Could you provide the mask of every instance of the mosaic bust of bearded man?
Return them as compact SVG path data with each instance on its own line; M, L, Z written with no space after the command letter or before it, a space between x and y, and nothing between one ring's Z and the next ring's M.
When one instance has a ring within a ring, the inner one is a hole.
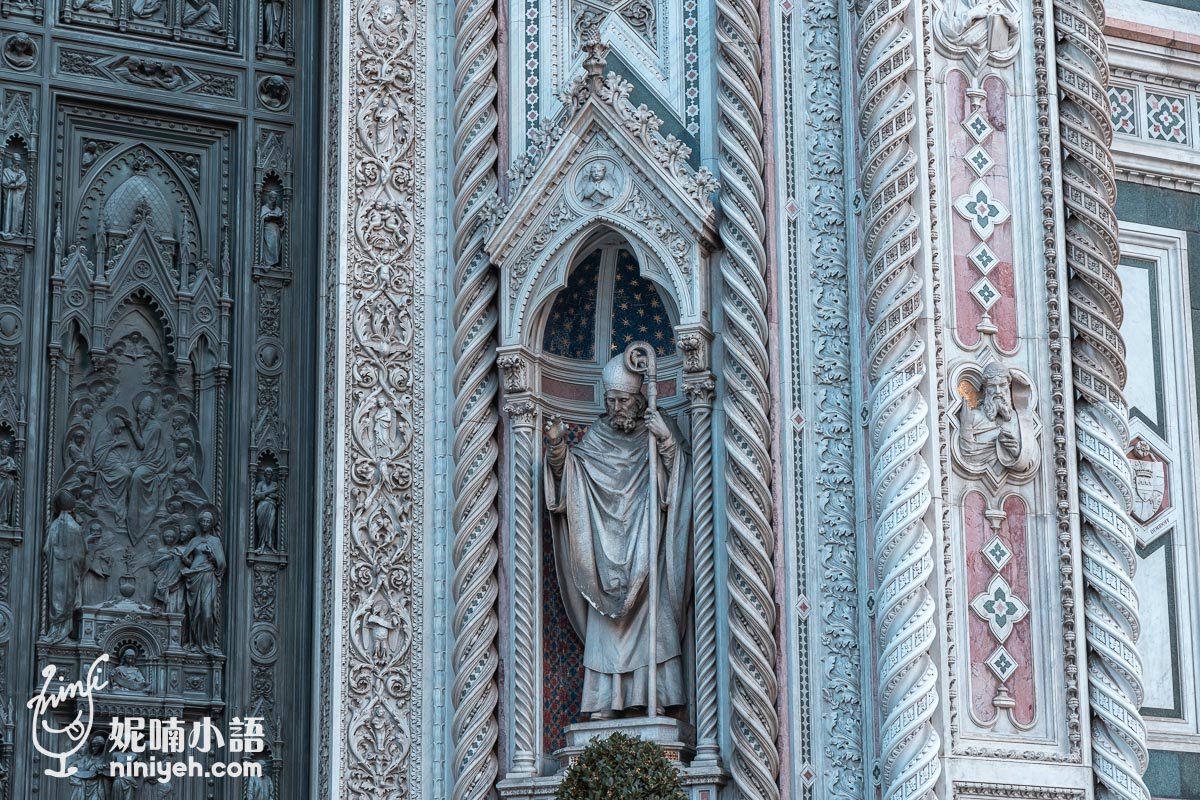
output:
M577 445L568 446L564 424L555 417L548 426L545 490L553 537L556 567L562 598L572 625L584 644L584 678L580 710L595 719L641 715L646 710L650 658L650 547L652 531L657 531L658 587L656 609L657 708L662 709L686 704L682 651L691 586L691 488L690 461L686 443L676 426L656 412L647 414L647 402L641 393L643 377L627 368L623 355L610 360L603 372L606 413L597 418ZM652 433L657 453L657 509L651 509L649 447Z

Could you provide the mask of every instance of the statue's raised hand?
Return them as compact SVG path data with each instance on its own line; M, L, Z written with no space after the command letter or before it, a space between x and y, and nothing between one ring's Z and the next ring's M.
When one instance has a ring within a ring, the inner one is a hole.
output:
M566 431L563 421L558 415L553 415L546 424L546 431L550 445L558 445L565 439Z
M646 418L646 425L655 438L660 442L668 440L673 437L669 428L658 411L655 410L647 413Z

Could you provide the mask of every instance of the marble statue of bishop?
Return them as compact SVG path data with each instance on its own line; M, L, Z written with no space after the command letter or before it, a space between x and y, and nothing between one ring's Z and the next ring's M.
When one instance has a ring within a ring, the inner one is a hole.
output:
M658 599L656 605L657 707L661 709L686 704L682 651L691 587L691 477L687 445L677 428L655 411L647 414L647 401L641 392L644 377L627 369L623 355L610 360L603 372L606 413L595 420L580 443L568 447L563 423L556 418L549 422L545 477L558 579L570 622L584 643L585 674L580 710L595 719L642 714L647 704L651 604L648 597L652 530L658 530ZM650 509L649 434L653 434L657 451L657 509Z

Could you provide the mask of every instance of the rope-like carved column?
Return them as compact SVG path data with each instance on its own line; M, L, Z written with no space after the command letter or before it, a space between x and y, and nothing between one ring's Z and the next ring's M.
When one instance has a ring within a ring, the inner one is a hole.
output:
M692 765L720 765L719 748L716 565L713 489L712 417L716 381L709 369L710 334L689 331L677 339L685 360L685 373L683 390L689 401L693 462L695 630L696 676L696 753Z
M1104 14L1102 0L1056 0L1057 65L1067 264L1070 270L1068 289L1072 343L1072 358L1085 599L1084 605L1090 699L1092 758L1099 799L1147 800L1150 796L1141 777L1147 765L1146 734L1139 710L1143 698L1141 661L1135 647L1139 634L1138 598L1133 583L1136 538L1129 514L1132 502L1131 476L1126 454L1129 439L1128 411L1122 392L1126 377L1124 344L1119 331L1123 313L1117 266L1119 257L1118 226L1113 209L1116 193L1111 146L1112 130L1106 88L1108 81L1107 51L1102 33Z
M493 797L498 768L496 749L498 733L497 577L498 480L496 343L498 279L483 248L485 208L497 191L496 20L493 0L463 0L455 6L454 207L455 236L454 375L454 485L453 668L454 800Z
M885 800L933 798L940 771L940 739L931 721L938 702L936 665L930 653L936 637L934 597L927 586L934 569L934 538L924 519L930 504L930 470L923 454L929 439L928 407L922 391L927 369L921 326L925 314L920 258L920 216L912 202L920 189L918 156L914 148L917 97L909 82L915 75L914 36L905 18L915 14L911 0L860 0L857 64L861 79L859 100L863 166L865 278L869 396L869 438L877 588L876 619L881 716L880 749L881 781Z
M540 596L540 586L537 580L534 513L535 509L534 464L537 408L531 398L516 396L507 403L513 453L512 470L513 579L512 602L513 613L514 693L513 774L531 776L536 774L536 742L540 687L537 681L536 663L538 623L537 603Z
M762 66L759 7L754 0L717 0L718 75L718 144L722 186L720 232L725 248L721 261L725 326L725 422L729 570L733 755L730 764L737 796L762 800L778 799L778 733L774 582L771 480L767 329L765 310L767 303L763 165Z

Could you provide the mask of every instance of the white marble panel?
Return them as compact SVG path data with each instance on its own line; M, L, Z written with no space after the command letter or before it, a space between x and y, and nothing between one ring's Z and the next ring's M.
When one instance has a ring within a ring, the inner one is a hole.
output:
M1154 368L1156 335L1152 313L1153 296L1151 290L1151 271L1141 266L1144 262L1139 261L1137 266L1122 264L1119 270L1123 288L1123 298L1125 314L1121 330L1127 349L1127 365L1129 372L1125 393L1131 407L1136 409L1156 424L1162 423L1158 418L1158 386Z
M1144 664L1144 708L1157 709L1173 709L1176 705L1174 675L1176 658L1172 646L1172 627L1175 621L1172 611L1177 599L1170 596L1174 583L1170 576L1168 555L1172 547L1168 545L1157 548L1144 559L1140 560L1134 581L1139 593L1142 628L1138 646Z

